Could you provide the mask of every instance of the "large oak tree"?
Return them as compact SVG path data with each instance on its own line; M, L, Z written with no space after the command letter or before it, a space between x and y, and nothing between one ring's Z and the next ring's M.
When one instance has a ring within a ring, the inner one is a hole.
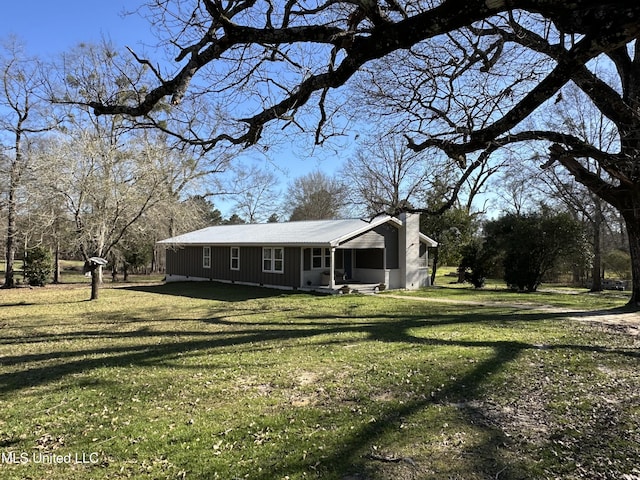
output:
M374 71L377 64L393 59L386 66L405 73L404 81L415 87L409 102L398 106L397 113L412 114L412 106L425 112L406 121L409 143L414 150L438 149L460 165L462 179L494 153L517 142L542 142L548 162L562 165L581 183L619 210L625 219L630 241L634 284L631 305L640 306L640 115L640 47L635 43L640 31L640 5L626 1L557 0L382 1L368 0L284 1L148 0L146 10L170 48L177 48L173 69L136 56L155 73L155 85L122 84L137 94L96 99L87 103L98 114L124 114L169 131L173 122L184 122L190 105L205 97L210 100L208 111L198 111L198 128L180 129L182 139L209 148L226 145L252 145L268 141L269 134L285 127L311 132L318 143L345 125L340 122L355 110L342 108L344 87ZM574 82L597 108L617 126L619 141L615 151L604 151L566 132L531 128L530 117L546 102L558 100L564 85ZM177 117L155 107L169 97ZM615 77L603 76L598 68L605 59ZM603 175L590 170L584 158L594 159ZM372 82L372 92L394 85Z

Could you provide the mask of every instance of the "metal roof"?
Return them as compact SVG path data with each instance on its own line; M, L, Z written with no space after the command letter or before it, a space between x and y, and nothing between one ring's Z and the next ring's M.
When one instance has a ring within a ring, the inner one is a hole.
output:
M249 224L213 226L160 241L159 244L182 245L267 245L290 246L319 245L336 246L358 235L390 221L400 227L401 223L397 218L386 215L376 217L370 221L358 219L300 221L281 223Z

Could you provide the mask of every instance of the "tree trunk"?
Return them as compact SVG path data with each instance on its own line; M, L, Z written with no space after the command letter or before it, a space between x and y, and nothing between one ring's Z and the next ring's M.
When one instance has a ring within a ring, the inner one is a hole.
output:
M56 240L54 258L54 270L53 283L55 284L59 284L60 282L60 248L59 241L57 238Z
M439 249L440 248L436 247L435 250L433 258L432 269L431 279L431 283L430 283L432 286L435 285L436 275L438 263Z
M153 273L157 272L157 267L158 269L157 262L157 248L154 244L154 248L152 250L151 269L152 274Z
M638 205L624 213L631 257L632 283L631 297L628 305L636 309L640 309L640 201Z
M15 287L14 266L16 246L15 241L17 232L16 219L16 213L15 192L14 183L12 182L9 188L9 193L7 207L7 226L6 249L6 263L4 288L11 288Z
M603 290L602 283L602 263L601 234L603 218L602 213L598 206L593 224L593 234L594 252L592 276L592 281L591 292L598 292Z
M625 222L628 243L631 259L631 268L632 276L631 297L628 306L636 310L640 309L640 184L635 189L630 188L621 192L622 194L617 199L619 204L614 206L620 211Z

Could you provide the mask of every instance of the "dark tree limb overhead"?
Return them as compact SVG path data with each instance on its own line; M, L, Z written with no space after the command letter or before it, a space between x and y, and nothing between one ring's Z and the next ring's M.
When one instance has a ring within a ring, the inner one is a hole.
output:
M566 69L575 69L600 53L617 49L637 36L640 23L640 7L624 1L598 2L587 0L560 2L547 0L509 1L496 0L463 2L447 0L434 7L422 6L420 11L410 13L409 3L402 8L406 15L386 15L384 22L365 21L354 29L346 17L336 14L328 18L332 8L353 12L366 2L332 0L314 9L293 9L297 2L279 3L282 26L274 29L267 17L276 17L274 12L261 21L257 2L229 2L223 7L222 3L210 0L202 2L209 18L200 18L208 23L199 39L181 50L175 62L186 60L175 75L150 88L139 103L109 103L97 101L89 103L96 114L120 114L134 116L148 116L165 97L169 97L174 105L181 103L201 71L241 47L249 45L272 45L277 48L295 44L327 45L342 52L341 60L334 69L328 58L318 57L319 67L316 72L296 84L290 93L239 121L245 124L244 133L221 133L206 139L213 145L221 141L229 141L236 144L252 144L258 141L266 124L293 112L308 102L313 93L342 87L367 63L401 49L408 49L422 41L455 31L498 14L516 9L538 14L550 20L568 33L587 34L579 46L565 53L556 70L537 89L527 101L532 105L551 96L566 79ZM497 126L479 136L474 144L483 142L480 138L505 129ZM513 124L523 115L515 113L503 123ZM157 1L153 9L167 8L164 2ZM532 108L523 105L524 111ZM190 26L187 20L185 29ZM324 61L325 69L320 68Z
M179 139L211 150L221 144L251 146L266 138L271 125L295 125L320 143L330 135L332 115L346 99L340 95L365 69L372 78L387 69L393 82L371 81L369 101L382 103L380 97L402 89L406 94L393 103L393 114L404 113L406 129L398 127L416 151L430 149L442 151L460 167L462 182L495 151L516 142L543 142L548 165L561 164L579 181L616 208L625 219L630 239L634 285L631 304L640 306L640 46L640 4L626 0L471 0L463 2L456 0L326 0L310 1L286 0L263 2L252 0L147 0L147 12L164 29L167 43L178 49L170 75L152 67L152 80L130 95L114 95L111 101L97 98L89 103L96 115L121 115L147 118L142 121L171 133L172 126L162 116L171 104L176 109L209 102L222 113L210 128L207 116L182 122L190 127L175 133ZM619 151L603 151L565 132L532 127L526 123L546 104L561 101L563 87L571 82L577 85L591 103L616 126ZM606 59L613 66L609 72L618 79L600 76L593 63ZM535 56L537 63L517 63L525 55ZM587 158L595 159L602 173L591 170ZM510 73L510 61L526 70ZM154 65L146 59L136 56L140 65Z

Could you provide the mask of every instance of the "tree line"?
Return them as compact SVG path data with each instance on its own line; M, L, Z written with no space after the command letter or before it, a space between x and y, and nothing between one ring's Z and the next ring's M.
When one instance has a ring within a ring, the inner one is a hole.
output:
M156 207L171 233L189 216L178 212L190 196L224 190L212 178L232 165L241 148L267 149L305 135L318 147L358 142L358 152L347 159L338 179L344 186L337 195L315 194L309 205L326 205L356 198L371 212L410 210L425 212L432 223L429 234L444 238L442 250L464 231L442 220L457 209L473 219L486 209L478 204L500 174L517 209L526 209L525 196L550 198L590 225L595 264L610 253L605 240L619 236L621 250L629 249L633 288L630 304L637 306L640 298L640 194L638 149L639 57L636 39L640 32L640 7L620 1L603 4L580 0L569 5L545 2L401 2L381 5L331 1L310 9L293 2L275 4L265 12L253 3L183 2L177 15L172 2L148 0L137 12L148 16L173 58L156 62L129 49L128 55L109 46L83 46L62 56L53 70L34 61L17 74L24 53L3 58L5 88L2 123L8 248L18 240L18 205L24 205L31 176L49 184L28 199L67 211L82 257L106 255L119 249L136 229L142 230ZM254 221L268 189L249 186L242 207L248 221ZM112 216L98 213L100 188L132 200L103 202L101 207L112 209ZM67 196L55 173L64 171L81 193ZM48 160L41 172L30 162L37 147ZM291 209L289 219L308 216L302 203Z
M13 264L16 254L44 258L41 247L51 250L55 259L54 282L59 281L59 258L79 257L88 262L91 257L109 258L112 269L121 268L126 279L129 269L158 264L157 240L209 225L339 218L346 216L367 217L421 207L439 214L425 215L421 229L441 243L435 254L433 281L439 264L464 265L465 253L477 240L486 208L474 208L477 198L488 190L499 194L512 206L502 211L530 212L542 197L557 210L565 208L594 238L588 248L596 258L589 274L597 290L602 271L603 256L617 255L617 264L629 262L624 243L624 226L615 211L596 201L585 188L552 170L528 170L525 174L506 160L479 170L456 194L455 203L442 210L455 175L443 164L433 171L434 163L423 154L410 149L402 139L387 132L373 134L362 140L354 155L346 158L342 169L332 174L317 170L292 180L283 195L278 176L272 170L234 163L232 155L212 160L196 149L188 149L157 129L140 128L123 117L97 117L73 103L51 101L57 93L50 80L55 65L43 65L36 59L26 57L19 43L11 43L4 56L4 104L12 107L3 113L4 138L14 138L13 150L7 146L1 160L8 179L3 186L6 229L5 287L14 284ZM83 85L90 81L92 89L106 92L105 79L83 77L93 64L107 65L117 54L106 45L81 47L64 57L65 95L86 95L89 88ZM234 213L226 219L210 199L223 194L232 201ZM35 284L43 283L42 268L35 273ZM537 190L527 186L533 176L539 180ZM221 173L231 173L225 185L220 180ZM605 230L609 232L608 241L601 240ZM32 68L28 76L21 68Z
M68 98L117 95L109 84L117 79L118 68L126 68L128 77L140 74L132 64L115 65L117 54L106 46L80 46L49 65L29 55L18 40L7 39L0 59L1 73L0 118L2 187L5 230L5 268L4 287L15 286L15 259L34 247L45 246L53 251L55 257L80 258L90 265L91 258L102 258L127 265L142 252L154 250L148 246L174 232L204 226L206 221L191 193L196 182L223 168L230 159L223 156L213 158L191 149L181 148L160 130L136 128L122 116L96 117L86 109L67 102ZM89 267L94 288L100 280L100 270Z

